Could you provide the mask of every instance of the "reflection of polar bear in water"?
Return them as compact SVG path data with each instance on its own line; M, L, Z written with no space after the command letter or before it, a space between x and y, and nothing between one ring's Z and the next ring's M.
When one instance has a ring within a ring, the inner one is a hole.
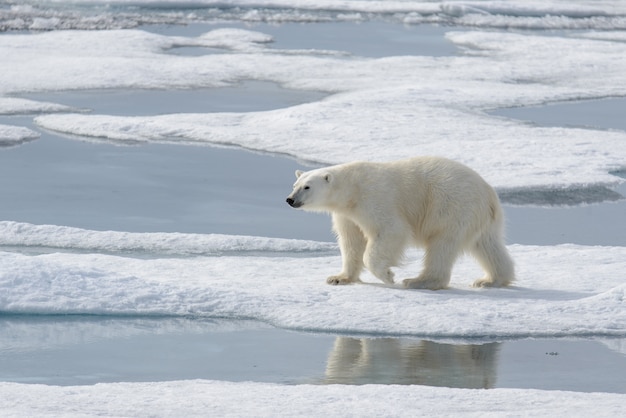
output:
M419 157L390 163L356 162L303 172L296 171L297 180L287 201L292 207L312 211L330 212L342 255L343 269L338 275L329 277L327 282L334 285L358 282L363 267L367 267L376 277L389 284L394 283L394 275L390 268L399 264L407 247L411 245L425 247L424 269L417 278L404 280L404 285L410 288L441 289L448 286L454 262L463 251L468 251L478 260L486 273L485 277L474 282L474 286L506 286L514 280L513 263L504 245L503 232L503 213L496 193L477 173L465 166L447 159L432 157Z
M338 337L327 362L325 382L341 384L413 384L477 389L494 387L496 380L497 359L500 343L489 343L481 345L454 345L408 339L380 338L365 338L361 339L344 337Z

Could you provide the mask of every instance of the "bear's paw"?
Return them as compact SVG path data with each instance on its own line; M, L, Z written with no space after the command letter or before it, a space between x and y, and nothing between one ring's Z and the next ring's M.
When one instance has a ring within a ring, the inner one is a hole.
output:
M477 280L472 284L472 287L477 288L485 288L492 287L496 288L501 287L505 287L509 285L511 281L509 280L495 280L490 277L484 277Z
M332 285L346 285L355 283L359 280L354 280L348 277L341 275L334 275L336 276L331 276L327 278L327 284Z
M403 286L408 289L417 289L434 290L438 290L445 289L448 285L440 280L432 279L416 278L418 279L407 279L403 280Z

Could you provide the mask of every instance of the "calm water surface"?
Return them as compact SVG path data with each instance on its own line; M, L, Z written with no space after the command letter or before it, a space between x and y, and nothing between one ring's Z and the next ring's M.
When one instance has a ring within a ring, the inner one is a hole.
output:
M625 340L621 339L531 339L507 341L437 341L412 338L373 338L292 332L253 322L166 318L31 317L0 317L0 381L62 385L93 384L100 382L177 380L182 379L213 379L231 381L256 381L289 384L369 384L414 384L466 388L500 388L509 387L626 393L626 385L623 378L626 372Z

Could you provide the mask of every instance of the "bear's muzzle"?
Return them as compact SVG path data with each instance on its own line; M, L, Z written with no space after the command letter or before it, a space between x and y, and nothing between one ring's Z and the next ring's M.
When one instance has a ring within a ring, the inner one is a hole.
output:
M286 200L286 201L290 206L294 208L298 208L302 206L302 203L298 201L298 202L293 199L294 198L288 197Z

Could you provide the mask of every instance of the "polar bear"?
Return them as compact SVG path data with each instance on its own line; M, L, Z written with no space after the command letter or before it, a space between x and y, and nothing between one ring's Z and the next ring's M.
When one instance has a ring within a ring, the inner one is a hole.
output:
M342 256L342 272L327 279L327 284L340 285L360 282L360 274L364 267L384 283L394 284L394 273L390 270L402 261L407 246L424 247L424 268L418 277L403 280L404 287L436 290L448 287L453 265L460 254L465 251L473 255L486 272L485 276L473 283L473 287L499 287L509 285L514 279L514 264L504 244L503 230L504 216L497 194L477 173L468 167L448 159L437 157L417 157L393 162L354 162L303 172L298 169L292 193L285 199L291 207L309 211L330 213Z

